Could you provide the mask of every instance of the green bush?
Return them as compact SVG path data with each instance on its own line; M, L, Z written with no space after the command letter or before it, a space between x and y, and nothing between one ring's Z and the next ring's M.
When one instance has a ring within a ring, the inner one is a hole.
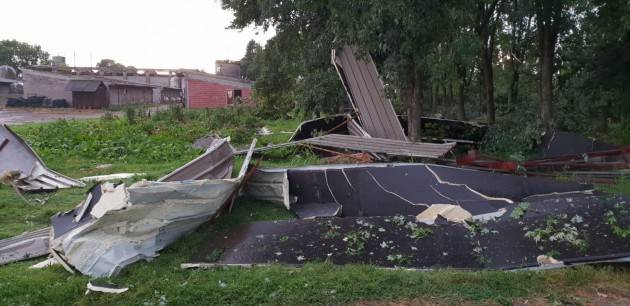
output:
M487 132L483 140L482 148L484 152L504 158L515 159L522 159L527 157L540 143L542 138L543 130L539 121L532 118L537 118L534 111L523 111L523 112L500 118L494 126L489 127Z

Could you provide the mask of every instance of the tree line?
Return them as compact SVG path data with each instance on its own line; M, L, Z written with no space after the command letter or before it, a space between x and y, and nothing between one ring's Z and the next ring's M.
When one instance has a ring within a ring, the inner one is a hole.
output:
M448 0L373 0L351 1L319 0L270 0L266 1L222 0L222 7L233 12L232 28L241 29L252 25L264 29L274 28L277 34L263 47L251 41L243 61L243 75L255 81L255 96L270 115L284 114L292 110L309 116L337 112L347 106L347 98L330 61L330 49L346 44L357 45L364 55L370 54L376 62L382 77L399 113L409 116L409 134L414 140L419 138L419 116L436 115L463 120L480 119L494 126L514 127L515 133L523 130L542 131L554 128L590 133L630 127L627 117L630 112L630 2L623 0L485 0L462 1Z

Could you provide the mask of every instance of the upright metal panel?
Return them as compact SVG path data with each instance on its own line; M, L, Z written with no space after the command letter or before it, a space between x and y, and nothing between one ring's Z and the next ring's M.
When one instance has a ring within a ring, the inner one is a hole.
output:
M397 117L391 102L385 95L384 87L377 70L371 58L365 60L356 58L355 54L357 49L352 46L346 46L340 50L332 50L332 57L333 62L352 103L359 116L360 121L364 128L372 137L390 139L405 141L407 140L403 129Z

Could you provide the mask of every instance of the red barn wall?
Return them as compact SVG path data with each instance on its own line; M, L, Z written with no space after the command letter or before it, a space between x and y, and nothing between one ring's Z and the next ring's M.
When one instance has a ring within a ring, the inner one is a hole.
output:
M251 88L239 87L232 86L205 81L190 79L188 79L187 84L188 108L210 108L227 106L227 92L231 90L238 89L242 89L242 99L250 99L252 91Z

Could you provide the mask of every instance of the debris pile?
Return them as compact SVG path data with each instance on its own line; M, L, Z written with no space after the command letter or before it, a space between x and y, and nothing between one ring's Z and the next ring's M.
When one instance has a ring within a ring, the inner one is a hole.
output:
M237 178L223 178L230 175L233 161L233 155L228 143L223 141L198 158L156 182L141 181L129 186L106 183L98 185L92 188L83 202L73 210L54 216L52 222L51 254L70 271L75 269L86 275L97 276L112 276L131 263L144 259L149 260L157 256L157 252L198 227L218 214L235 194L243 180L251 157L251 150ZM206 178L217 174L219 178Z
M397 116L370 57L357 59L355 47L345 47L332 53L332 60L354 109L353 113L306 121L299 126L287 143L257 148L255 139L248 150L235 150L227 140L210 135L199 140L195 145L206 150L202 155L156 181L143 180L130 185L105 182L144 174L127 173L83 178L85 182L101 182L90 189L83 201L72 210L55 215L49 228L0 241L0 264L50 254L53 258L32 267L39 268L59 263L69 271L98 277L114 275L134 261L155 259L158 252L231 206L238 194L274 202L295 214L295 220L254 222L210 238L195 257L182 267L245 266L275 263L299 265L309 261L329 261L335 264L362 263L391 267L426 269L448 267L466 269L536 269L589 263L630 261L630 219L629 198L596 192L591 185L581 182L557 181L531 175L552 176L555 170L597 173L599 179L610 178L628 169L628 150L563 132L555 132L545 138L540 158L520 163L481 159L474 152L457 160L459 167L445 158L457 144L476 145L485 132L485 124L422 117L421 128L434 131L423 139L429 142L409 142L404 132L405 120ZM0 130L0 172L5 181L24 191L49 190L85 185L49 170L26 143L3 125ZM332 163L348 163L293 168L247 169L253 153L291 146L302 146L321 153ZM90 283L87 291L122 293L128 289ZM247 153L238 176L232 177L235 155ZM410 163L372 163L394 159L414 161ZM272 132L265 128L258 133L267 136Z
M183 268L226 266L249 266L276 263L300 265L310 261L326 261L336 264L361 263L389 267L424 269L451 267L461 269L541 269L600 262L621 262L630 260L630 241L612 227L610 214L614 215L618 226L623 226L626 230L630 224L630 213L622 212L629 198L575 194L569 197L552 197L533 199L524 211L521 206L510 205L505 214L491 219L476 219L455 222L439 217L430 225L405 215L336 218L331 217L303 220L273 221L263 221L245 225L229 232L212 238L190 263L182 264ZM216 250L222 255L214 262L208 260Z
M481 157L478 153L474 151L457 159L457 163L462 166L523 175L556 177L557 176L568 176L582 182L609 184L615 182L617 178L630 175L630 147L620 147L572 133L553 130L550 134L544 136L542 144L539 149L539 157L521 162L499 160Z

